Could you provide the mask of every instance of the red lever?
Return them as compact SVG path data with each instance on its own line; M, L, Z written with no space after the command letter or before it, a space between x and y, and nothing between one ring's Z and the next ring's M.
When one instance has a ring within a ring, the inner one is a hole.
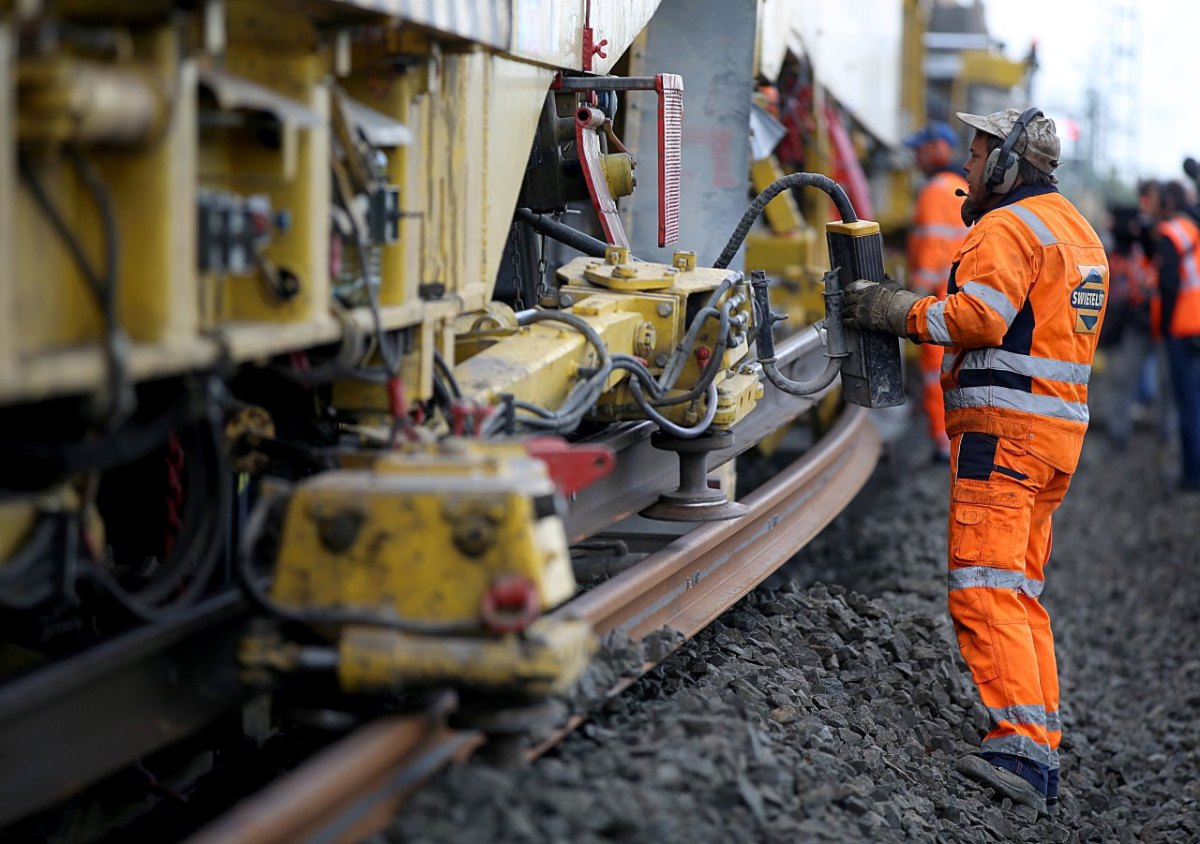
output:
M588 486L611 472L615 467L616 460L614 451L609 446L570 444L558 437L533 437L525 441L526 450L529 455L545 462L551 477L563 495L570 495Z

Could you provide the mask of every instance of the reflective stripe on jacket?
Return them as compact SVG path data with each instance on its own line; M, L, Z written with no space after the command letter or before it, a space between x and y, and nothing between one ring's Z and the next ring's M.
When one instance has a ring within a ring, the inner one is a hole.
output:
M1178 216L1160 223L1156 229L1172 244L1179 257L1178 268L1178 288L1171 303L1169 316L1164 313L1168 320L1168 331L1171 337L1187 337L1200 335L1200 263L1198 263L1197 248L1200 243L1200 230L1190 219ZM1162 290L1161 294L1166 297L1168 291Z
M913 226L909 233L907 245L910 289L926 295L932 294L944 296L953 260L968 231L962 221L960 211L962 199L954 195L955 189L967 189L967 183L962 176L951 171L942 171L935 174L919 193L914 213Z
M970 232L956 256L945 301L930 297L917 301L909 315L907 329L915 339L947 346L942 375L948 435L974 431L1023 442L1028 450L1066 473L1075 469L1088 421L1087 386L1106 303L1109 271L1104 248L1092 227L1055 188L1019 188L1004 205L989 210Z

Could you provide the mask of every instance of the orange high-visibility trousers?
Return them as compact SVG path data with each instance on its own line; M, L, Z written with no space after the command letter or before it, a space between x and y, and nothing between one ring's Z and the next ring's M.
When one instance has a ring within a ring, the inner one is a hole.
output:
M949 527L948 603L960 649L993 723L980 750L1024 757L1053 772L1058 768L1057 752L1061 739L1058 676L1049 616L1039 600L1052 544L1052 517L1065 495L1072 477L1027 452L1021 442L968 431L951 439L952 482Z
M949 442L946 434L943 391L940 382L944 347L930 343L918 345L918 364L921 381L921 394L922 406L926 416L930 436L940 455L946 456L949 452Z

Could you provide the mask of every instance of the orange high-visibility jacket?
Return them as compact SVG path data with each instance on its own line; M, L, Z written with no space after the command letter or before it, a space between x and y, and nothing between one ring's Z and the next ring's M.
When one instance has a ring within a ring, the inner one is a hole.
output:
M907 330L915 340L947 346L942 375L948 435L974 431L1022 442L1028 451L1068 474L1075 470L1088 422L1087 387L1106 302L1109 271L1104 248L1092 227L1056 189L1047 186L1017 189L1004 205L989 209L970 232L956 255L946 300L927 297L917 302L908 315Z
M1164 297L1174 293L1167 329L1171 337L1187 337L1200 335L1200 260L1196 254L1200 241L1200 230L1189 218L1177 216L1158 224L1156 231L1170 242L1178 255L1178 289L1173 291L1160 289L1159 294Z
M955 189L967 189L967 181L960 175L947 169L933 175L918 195L913 218L913 226L909 233L907 245L910 289L923 294L945 295L950 268L955 256L967 233L960 214L962 199L954 194Z

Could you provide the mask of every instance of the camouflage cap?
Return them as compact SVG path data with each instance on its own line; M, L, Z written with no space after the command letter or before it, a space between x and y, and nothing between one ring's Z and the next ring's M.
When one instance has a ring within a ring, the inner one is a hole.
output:
M1042 172L1052 175L1059 164L1060 145L1054 121L1044 116L1034 118L1029 122L1023 138L1017 138L1013 148L1017 154ZM1008 137L1022 112L1014 107L985 116L957 111L956 117L965 124L979 131L1004 139Z

